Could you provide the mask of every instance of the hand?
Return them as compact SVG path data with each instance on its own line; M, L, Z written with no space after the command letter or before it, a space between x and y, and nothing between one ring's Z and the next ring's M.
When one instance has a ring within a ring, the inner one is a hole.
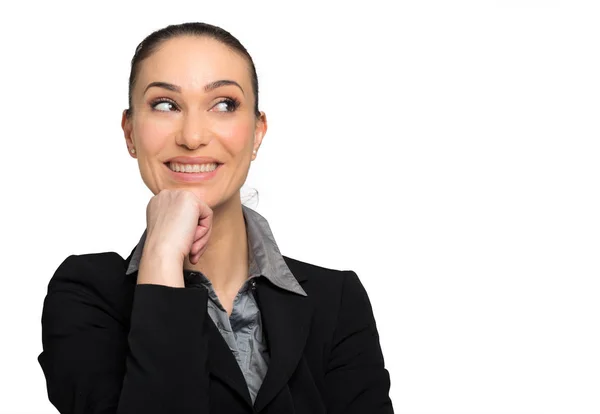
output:
M149 246L151 251L159 253L163 258L167 257L179 261L183 265L185 257L189 255L190 262L194 264L198 263L199 259L204 252L211 234L213 215L212 209L191 191L178 189L174 190L164 189L149 200L146 212L147 226L147 232L145 248Z

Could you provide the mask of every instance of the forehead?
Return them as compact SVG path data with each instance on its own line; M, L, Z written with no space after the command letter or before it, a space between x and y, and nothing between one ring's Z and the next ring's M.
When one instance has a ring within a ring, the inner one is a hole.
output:
M225 79L234 80L241 84L245 91L250 90L250 76L247 63L244 57L219 41L207 37L187 36L180 36L163 42L148 58L141 62L138 77L138 85L143 87L147 84L154 81L161 81L175 84L181 86L184 91L201 91L205 84L217 80Z

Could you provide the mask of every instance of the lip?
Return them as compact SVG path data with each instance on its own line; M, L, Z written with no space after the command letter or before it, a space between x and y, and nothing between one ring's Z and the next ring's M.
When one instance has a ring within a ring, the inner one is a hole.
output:
M182 164L202 164L213 163L222 164L217 160L210 157L193 157L183 156L179 156L168 159L165 163L174 162Z
M217 163L217 167L215 170L208 172L186 173L180 172L176 172L172 170L168 167L169 161L163 164L170 174L170 177L176 181L185 182L200 182L207 181L215 177L223 164ZM211 162L217 162L215 161L208 161ZM201 163L207 163L205 161Z

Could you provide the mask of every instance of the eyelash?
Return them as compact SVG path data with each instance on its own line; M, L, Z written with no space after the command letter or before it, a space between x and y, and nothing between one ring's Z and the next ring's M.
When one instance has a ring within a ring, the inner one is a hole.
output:
M231 110L227 111L218 111L221 112L235 112L240 105L240 101L235 98L227 97L216 103L213 107L222 103L227 103ZM153 108L160 103L169 103L174 106L176 110L180 109L174 100L167 98L159 98L150 102L151 110L159 112L170 112L168 111L160 111Z

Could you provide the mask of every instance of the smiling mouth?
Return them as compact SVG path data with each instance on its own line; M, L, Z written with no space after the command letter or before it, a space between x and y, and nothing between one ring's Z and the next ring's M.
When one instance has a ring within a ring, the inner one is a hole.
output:
M197 174L204 173L208 173L212 172L218 168L218 167L223 164L219 163L193 164L184 164L178 163L168 162L163 164L173 172L180 173Z

